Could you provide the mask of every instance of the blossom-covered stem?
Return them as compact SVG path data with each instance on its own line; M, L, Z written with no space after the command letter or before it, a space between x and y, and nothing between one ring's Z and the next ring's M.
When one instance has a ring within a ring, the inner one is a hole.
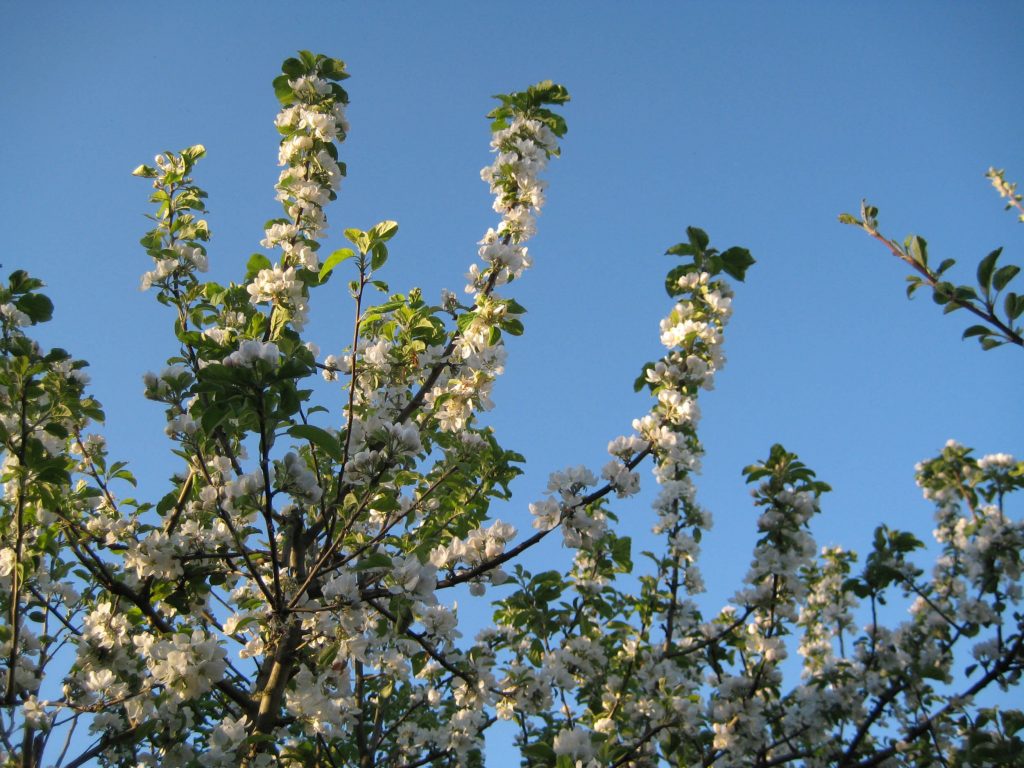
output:
M376 535L346 553L344 557L332 564L331 568L325 570L334 570L356 560L382 542L393 528L404 519L407 512L403 514L395 514L389 521L382 525ZM409 512L414 511L422 504L456 471L457 467L449 467L437 477L419 497L416 505L410 508Z
M678 604L678 592L680 585L679 574L680 568L678 559L673 558L671 569L672 573L669 585L669 605L666 613L665 628L665 637L663 649L663 655L667 656L673 644L675 617ZM673 532L678 534L678 530Z
M5 706L13 706L16 702L17 687L16 674L20 634L21 608L20 604L22 551L24 535L24 509L26 469L25 464L25 452L30 432L28 420L28 395L27 388L23 382L19 392L20 408L19 422L20 430L20 439L16 454L19 462L17 492L15 507L15 528L14 567L11 572L10 614L11 638L11 646L8 661L7 682L4 700Z
M720 632L709 638L693 643L685 648L672 651L668 654L668 658L680 658L712 646L717 645L745 624L756 609L751 606L747 606L744 613L741 614Z
M1019 670L1024 664L1024 633L1020 633L1013 646L975 683L958 695L951 697L944 706L904 733L900 739L904 742L912 742L931 729L934 723L959 708L960 702L972 700L978 694L1005 674L1015 668ZM830 759L834 761L837 768L873 768L884 763L898 752L897 746L893 745L879 751L864 760L857 761L856 750L867 734L870 723L866 720L853 739L844 750L836 752Z
M221 452L230 462L235 475L239 477L244 474L237 456L222 426L218 425L213 431L214 439ZM189 343L185 343L186 356L194 376L198 377L201 364L195 347ZM202 392L197 396L204 407L208 407L210 402L208 393ZM185 321L187 324L187 315Z
M363 664L360 660L356 659L354 663L356 700L358 708L356 716L355 737L359 758L359 768L372 768L372 756L368 747L365 718L366 705L365 676Z
M403 764L397 768L419 768L443 757L450 754L450 750L437 749L429 752L419 759L409 763Z
M300 203L295 206L297 210L294 214L292 224L296 232L284 241L288 243L290 247L285 249L286 255L299 241L299 227L302 215L307 208ZM278 309L278 304L272 304L269 313L263 337L264 342L269 342L274 326L274 314ZM302 167L304 172L303 178L308 176L311 167L309 162L305 162ZM287 255L281 262L287 267Z
M964 633L964 628L960 625L952 618L938 605L931 598L928 593L907 575L901 573L898 578L908 589L926 603L932 611L944 621L949 627L953 629L959 634Z
M303 600L304 596L317 577L323 574L327 564L344 541L344 537L349 525L353 522L365 511L372 499L372 493L367 493L359 504L354 510L343 530L328 543L287 605L286 610L291 611Z
M526 550L534 546L554 530L558 530L558 526L545 530L541 530L511 549L488 560L473 568L462 571L450 577L437 582L437 589L445 589L474 579L513 559ZM611 493L615 488L613 484L609 483L584 497L573 509L581 509ZM654 450L649 444L624 465L631 471L638 465Z
M628 764L647 743L659 733L669 727L667 723L651 727L635 741L631 748L627 751L617 760L611 764L611 768L619 768Z
M860 724L851 740L847 743L843 751L833 757L838 768L860 768L866 764L855 762L857 750L869 735L872 727L882 718L886 709L910 686L915 682L913 677L902 676L890 685L887 690L878 695L873 707ZM1019 654L1024 646L1024 633L1016 641L1014 652L1010 654L1004 654L993 668L966 692L957 698L972 697L989 685L1012 666L1015 655ZM943 652L949 652L962 635L959 631L944 644ZM929 723L943 711L953 705L947 704L945 708L925 720ZM871 661L875 660L875 652L873 648ZM871 632L876 633L876 628L873 624ZM926 731L922 729L914 738ZM866 765L876 765L876 762L870 762Z
M989 178L993 186L997 191L1002 199L1007 200L1005 208L1007 210L1014 208L1019 212L1018 221L1024 222L1024 205L1021 204L1024 197L1016 192L1017 184L1009 182L1005 179L1005 170L990 167L985 176Z
M111 748L123 744L133 743L146 724L141 724L136 726L130 727L119 733L114 733L106 731L95 745L81 754L63 768L82 768Z
M613 704L607 716L612 721L621 707L636 667L637 657L633 654L627 663L626 668L622 676L622 681L620 685ZM650 614L646 614L642 618L639 630L637 634L638 637L645 637L649 629Z
M86 464L88 473L102 493L105 502L109 505L111 510L118 512L118 505L116 500L103 477L96 470L94 465L91 461ZM83 456L87 454L80 430L76 430L75 435L76 445Z
M470 673L455 666L433 644L429 642L423 634L406 627L402 633L412 639L433 659L451 674L471 684L476 682L476 678ZM367 604L371 605L376 611L393 623L397 623L399 619L396 615L374 599L367 599Z
M399 423L404 423L422 405L424 400L448 365L461 337L461 331L456 329L441 355L439 360L433 367L417 391L399 413L395 420ZM494 289L500 270L497 266L492 269L482 293L485 297L490 296ZM507 235L502 238L502 244L508 245L511 239Z
M71 534L70 543L78 561L86 568L101 587L116 597L123 598L139 609L144 616L160 634L172 634L175 628L157 609L148 598L127 586L113 575L104 561L83 541L77 537L77 526L65 517L70 524L68 529ZM214 686L244 711L248 713L253 710L253 701L233 683L227 680L222 679L215 682Z
M252 560L248 549L240 533L234 523L231 514L226 510L218 499L216 505L216 510L219 518L224 522L248 569L248 574L271 605L275 604L274 595L266 584ZM215 485L202 453L197 453L198 462L207 484L211 486Z

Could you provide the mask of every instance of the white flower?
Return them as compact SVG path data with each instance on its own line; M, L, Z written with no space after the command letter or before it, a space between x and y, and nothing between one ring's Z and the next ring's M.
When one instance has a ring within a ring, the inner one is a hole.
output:
M0 550L0 577L8 577L13 571L17 559L15 550L8 547Z
M334 115L308 110L302 110L298 124L298 128L309 130L314 137L322 141L330 142L337 138L338 130Z
M262 269L257 275L254 281L247 286L247 290L253 303L267 302L284 303L297 308L302 302L302 283L296 276L295 267L282 269L280 265L276 265L271 269Z
M251 339L246 339L241 342L239 349L233 352L221 361L225 365L231 367L254 367L257 361L261 360L271 365L276 365L279 359L280 351L276 344L272 342L263 342Z
M288 85L291 87L297 98L307 102L318 101L323 97L330 93L330 87L328 82L316 76L310 75L305 75L293 80L288 80Z
M991 468L1006 469L1012 468L1016 462L1012 455L1004 453L997 453L984 456L978 460L978 467L983 470Z
M589 760L593 755L593 749L589 732L579 726L570 729L562 729L556 736L553 744L553 748L556 755L568 755L579 760Z
M543 530L550 530L554 528L558 525L560 519L561 511L560 505L552 499L549 498L529 505L529 510L534 517L533 527Z
M0 315L7 319L10 324L14 326L25 326L30 325L31 321L27 314L17 309L13 303L5 303L0 308Z
M309 152L313 147L313 139L308 136L297 134L283 141L280 146L278 164L281 166L292 164L299 164L302 153Z
M266 237L260 244L267 248L271 248L278 244L284 244L285 250L287 250L290 243L297 236L297 227L293 224L285 222L277 222L268 227L265 232Z

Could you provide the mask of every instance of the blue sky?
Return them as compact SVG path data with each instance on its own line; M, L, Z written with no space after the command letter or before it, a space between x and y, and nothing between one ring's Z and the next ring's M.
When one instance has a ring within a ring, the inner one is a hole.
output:
M925 294L908 303L903 294L904 268L868 237L835 221L866 197L881 208L882 229L900 239L912 231L928 238L934 258L957 257L960 281L971 282L976 261L997 245L1020 264L1023 228L1007 215L983 174L991 164L1024 181L1020 84L1024 7L1017 3L629 3L193 3L14 3L6 0L0 49L6 97L0 202L7 222L3 268L25 268L47 281L58 312L42 338L91 361L94 391L107 407L111 454L131 458L154 499L171 467L160 408L142 399L141 376L174 352L169 313L137 288L150 262L136 242L147 227L147 185L128 173L158 151L202 143L209 149L196 178L210 192L211 279L238 279L267 219L277 215L273 79L283 58L304 47L348 62L351 134L341 151L350 171L339 200L328 211L337 248L342 229L394 218L401 224L385 277L396 291L420 284L428 297L461 285L481 234L496 221L479 169L489 162L488 98L551 77L573 94L562 158L550 168L548 202L530 249L536 267L507 292L528 308L526 335L514 341L490 420L505 445L527 454L527 475L514 486L518 500L497 513L523 529L550 471L582 462L599 469L606 445L648 407L630 386L642 364L660 355L657 325L670 306L661 285L672 259L661 255L691 224L705 228L718 246L745 245L759 261L738 290L725 348L730 362L702 403L706 458L699 499L715 513L716 529L705 545L711 605L733 590L747 567L756 518L739 471L781 441L835 487L814 530L820 542L864 549L874 526L884 521L929 536L932 516L913 484L913 465L954 437L985 452L1023 453L1022 354L1012 348L986 353L958 337L969 321L958 313L944 318ZM325 353L339 351L349 336L347 301L337 286L313 296L311 335ZM638 537L650 528L649 495L620 509L623 525Z

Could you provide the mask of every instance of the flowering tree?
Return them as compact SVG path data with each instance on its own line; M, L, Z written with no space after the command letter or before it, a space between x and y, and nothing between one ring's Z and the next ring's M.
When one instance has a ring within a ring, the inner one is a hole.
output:
M521 334L523 309L506 290L532 263L526 247L545 196L540 175L567 129L556 109L570 97L549 81L500 98L492 113L494 161L481 173L495 197L497 224L484 234L463 298L447 292L433 305L416 290L394 295L380 277L397 223L344 231L351 246L321 255L325 213L346 172L337 148L346 136L343 62L302 51L273 83L281 104L278 196L285 215L268 223L262 243L275 257L252 256L239 284L203 281L208 259L204 193L191 178L203 147L163 154L134 173L152 181L155 227L141 240L154 265L141 281L173 314L178 347L161 373L145 376L146 397L163 405L176 464L170 489L156 504L129 497L133 477L90 428L104 418L100 405L86 393L85 362L33 342L26 331L52 315L40 281L16 271L0 291L0 421L4 492L0 508L0 758L5 766L421 766L484 765L483 734L498 718L513 722L525 766L996 765L1019 760L1024 714L982 703L983 692L1017 685L1024 663L1020 580L1024 527L1006 511L1007 496L1024 485L1024 463L1000 453L979 458L955 442L917 468L918 483L936 507L938 559L928 572L912 559L921 542L908 533L881 527L862 566L853 552L816 548L808 527L828 486L781 445L744 470L761 513L750 571L728 605L711 616L697 608L699 543L711 520L695 500L693 477L700 463L698 394L714 382L733 295L725 278L742 279L753 260L744 248L715 249L699 228L667 252L682 259L665 280L673 305L660 328L665 357L645 366L636 386L652 393L651 410L609 444L610 461L598 471L576 466L552 473L546 497L529 504L535 531L526 537L488 514L492 499L507 499L522 456L504 449L478 418L505 363L504 337ZM1006 289L1018 268L998 265L998 250L980 262L977 289L947 282L948 260L933 270L921 237L899 244L879 233L876 210L865 204L859 217L845 216L913 267L910 290L926 284L946 310L967 309L981 321L964 332L988 347L1022 342L1023 297ZM311 295L342 279L355 305L349 346L323 357L301 335ZM644 462L657 481L654 529L665 545L634 569L630 539L615 530L612 500L637 493ZM459 586L478 596L501 584L493 625L471 640L461 638L451 596ZM552 534L575 554L561 570L528 573L516 558ZM316 404L310 382L321 375L343 394L340 413ZM1021 197L993 170L995 185L1019 209ZM887 625L886 601L910 605Z

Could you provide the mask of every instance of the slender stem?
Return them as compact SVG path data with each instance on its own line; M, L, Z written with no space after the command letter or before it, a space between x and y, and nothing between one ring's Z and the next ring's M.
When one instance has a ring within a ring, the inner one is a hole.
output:
M273 603L275 610L281 610L283 603L283 594L281 584L279 555L277 550L276 533L274 524L273 491L270 473L269 455L270 447L267 437L268 424L262 388L257 396L257 414L260 431L259 447L260 453L260 467L263 479L263 489L264 501L262 510L268 538L273 579L274 591L274 598Z
M361 306L365 287L367 280L365 255L361 255L359 261L359 276L358 287L355 297L355 317L353 329L352 356L350 371L351 378L349 389L345 445L338 476L335 507L343 500L345 470L349 459L355 414L355 400L358 384L358 345L361 328L362 316ZM329 540L333 535L334 515L329 526L328 536Z
M889 249L891 253L923 276L933 290L940 281L936 275L925 265L920 263L909 256L893 241L887 238L865 222L861 222L861 226L869 235L883 244ZM979 309L976 305L969 301L962 300L951 294L947 299L959 307L965 309L999 329L1008 341L1018 345L1024 347L1024 338L1012 328L1003 323L992 311Z

